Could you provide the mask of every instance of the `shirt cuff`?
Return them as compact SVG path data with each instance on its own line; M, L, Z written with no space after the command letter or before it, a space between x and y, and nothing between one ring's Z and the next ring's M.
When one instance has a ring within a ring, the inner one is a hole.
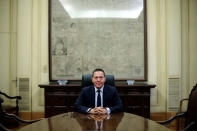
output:
M107 107L106 106L107 112L107 114L110 114L111 112L111 110Z
M91 113L89 111L93 108L88 108L87 113Z

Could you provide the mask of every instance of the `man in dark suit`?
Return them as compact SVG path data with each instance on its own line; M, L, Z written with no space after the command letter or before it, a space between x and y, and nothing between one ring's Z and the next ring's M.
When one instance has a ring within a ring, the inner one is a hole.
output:
M95 86L91 86L85 87L83 88L79 97L76 101L75 104L75 108L77 112L85 113L98 114L109 114L115 112L121 112L123 107L122 104L121 100L115 87L108 85L104 84L106 80L105 74L104 70L100 69L95 69L92 74L92 81L94 85Z

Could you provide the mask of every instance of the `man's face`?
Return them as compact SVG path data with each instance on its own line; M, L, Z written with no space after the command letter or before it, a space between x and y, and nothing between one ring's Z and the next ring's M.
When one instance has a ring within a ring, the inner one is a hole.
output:
M104 84L106 79L103 72L101 71L97 71L95 72L94 73L92 79L93 84L97 87L96 88L100 89Z

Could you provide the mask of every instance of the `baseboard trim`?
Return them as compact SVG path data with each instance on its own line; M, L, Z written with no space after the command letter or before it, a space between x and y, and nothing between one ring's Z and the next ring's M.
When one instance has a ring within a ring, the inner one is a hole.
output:
M34 120L42 118L44 118L44 112L19 112L19 117L23 119L24 120Z

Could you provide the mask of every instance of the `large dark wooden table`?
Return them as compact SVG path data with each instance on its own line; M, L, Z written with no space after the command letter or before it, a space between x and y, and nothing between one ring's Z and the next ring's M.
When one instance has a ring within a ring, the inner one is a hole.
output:
M93 131L95 130L112 131L144 131L169 131L171 130L166 127L161 125L153 121L140 116L135 115L128 113L120 113L108 115L97 115L84 114L73 112L68 112L70 113L66 113L47 118L44 119L40 121L24 127L19 130L22 131L84 131L89 130Z

